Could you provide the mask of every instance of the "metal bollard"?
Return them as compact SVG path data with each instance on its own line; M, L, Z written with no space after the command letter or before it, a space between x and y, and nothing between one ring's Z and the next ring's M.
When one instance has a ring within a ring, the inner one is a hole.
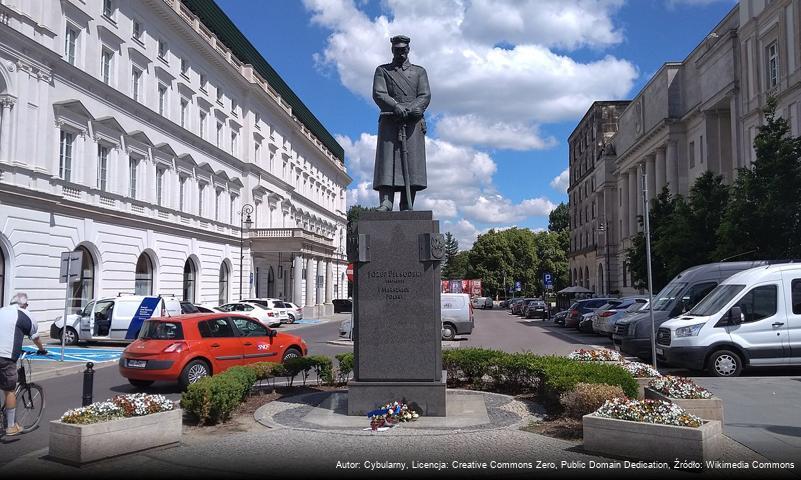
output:
M86 366L88 366L84 372L83 387L82 406L87 406L92 403L93 393L93 380L94 372L93 368L94 364L91 362L87 362Z

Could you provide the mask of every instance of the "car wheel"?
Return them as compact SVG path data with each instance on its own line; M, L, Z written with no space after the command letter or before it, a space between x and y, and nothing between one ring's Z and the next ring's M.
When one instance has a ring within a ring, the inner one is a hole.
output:
M211 376L211 370L208 364L202 360L197 359L189 362L182 371L179 380L179 384L182 390L186 390L187 387L205 377Z
M291 314L288 314L289 323L291 324L295 323L295 316Z
M129 383L133 386L137 388L145 388L153 384L154 382L155 381L146 380L142 380L128 379Z
M300 351L295 348L291 347L286 350L282 358L282 363L286 363L287 360L294 358L300 358L302 355Z
M64 341L65 345L73 346L78 344L78 334L74 328L67 326L66 331L63 335L64 335Z
M455 327L451 324L445 323L447 324L443 324L442 331L442 340L449 341L453 341L456 335L456 331Z
M741 358L737 353L727 350L719 350L712 354L709 358L707 365L707 369L711 375L719 377L735 377L740 375L743 365Z

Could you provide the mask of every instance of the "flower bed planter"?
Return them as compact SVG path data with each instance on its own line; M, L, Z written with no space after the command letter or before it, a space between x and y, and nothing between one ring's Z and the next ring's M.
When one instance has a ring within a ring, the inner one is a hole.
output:
M673 461L677 459L704 462L702 461L718 458L722 443L722 433L721 422L716 420L705 421L700 427L689 427L657 424L607 418L589 414L582 418L584 449L589 452L649 460Z
M637 399L641 400L646 398L645 394L645 390L648 386L648 385L652 378L648 377L635 377L635 381L637 381L638 385L638 394Z
M645 388L645 399L669 401L681 407L689 413L706 420L717 420L723 423L723 404L722 399L715 397L703 399L688 399L672 398L650 388Z
M182 409L175 410L90 424L67 424L58 420L50 422L49 456L60 461L72 464L81 464L116 456L180 442L182 430Z

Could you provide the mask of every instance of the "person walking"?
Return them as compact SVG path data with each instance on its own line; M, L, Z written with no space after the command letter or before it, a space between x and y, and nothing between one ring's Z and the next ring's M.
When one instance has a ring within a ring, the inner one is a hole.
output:
M17 361L22 353L22 344L24 335L28 337L38 346L38 354L45 355L47 351L42 344L37 331L37 325L28 311L28 297L26 293L19 292L13 297L10 306L0 308L0 389L4 392L5 400L5 416L6 422L5 435L10 436L15 436L22 433L22 427L16 423L16 400L15 389L18 381L17 368Z

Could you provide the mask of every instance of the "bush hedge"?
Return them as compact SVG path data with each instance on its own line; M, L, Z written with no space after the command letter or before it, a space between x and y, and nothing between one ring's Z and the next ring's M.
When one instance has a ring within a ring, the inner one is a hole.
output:
M339 365L337 371L337 383L343 384L347 382L350 375L353 372L355 359L353 352L348 352L335 355Z
M632 375L618 365L576 361L560 356L539 356L532 353L511 353L479 348L450 349L443 352L443 366L447 371L448 381L451 386L457 386L465 383L477 388L490 388L502 390L513 390L521 393L528 392L537 392L540 397L548 406L556 409L560 408L559 400L561 395L574 389L578 383L617 385L629 397L636 398L638 386Z
M568 417L580 419L585 415L595 412L609 400L626 397L622 389L618 386L614 386L603 384L578 383L574 389L561 395L560 402L565 413Z

